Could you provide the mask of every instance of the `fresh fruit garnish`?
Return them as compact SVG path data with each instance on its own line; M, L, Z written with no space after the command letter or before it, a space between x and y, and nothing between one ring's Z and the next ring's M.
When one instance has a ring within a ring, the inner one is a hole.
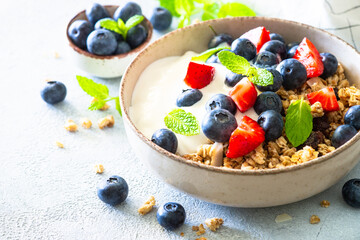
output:
M248 80L250 79L246 78L244 78L241 80L230 90L229 95L233 100L237 106L241 113L246 111L254 105L257 97L257 92L253 83Z
M87 48L89 52L98 55L104 56L108 55L112 55L116 50L118 45L115 36L109 31L105 29L98 29L93 31L89 34L89 35L87 39Z
M324 67L324 70L321 76L324 79L331 76L336 73L337 67L338 67L338 63L337 59L333 54L329 53L320 53Z
M308 98L310 103L313 104L316 102L320 102L322 106L322 108L326 111L337 111L339 110L339 106L337 100L334 90L332 87L328 87L324 88L315 92L312 92L308 94L307 95Z
M158 209L156 217L159 224L163 227L169 230L173 230L180 227L184 223L186 216L185 210L181 204L173 202L170 202L166 203Z
M254 108L255 112L259 115L263 112L269 110L273 110L279 113L282 111L283 107L281 99L278 94L274 93L276 92L267 91L265 92L263 92L257 96L256 103L255 101Z
M165 30L169 28L172 22L172 16L170 12L166 9L162 7L156 7L153 11L150 21L152 24L154 29L161 31Z
M250 118L245 115L241 120L238 127L234 130L230 137L228 149L226 156L230 158L235 158L243 156L251 152L262 143L265 139L265 132L257 122Z
M270 67L279 63L279 60L275 54L271 52L265 50L261 52L256 56L254 64L256 66L262 68Z
M208 85L213 79L215 72L215 68L211 66L206 65L197 63L191 61L188 66L187 73L184 80L187 85L192 88L200 89Z
M103 6L98 3L93 3L93 4L87 7L85 11L86 16L89 22L94 26L97 21L104 18L109 18L110 16L109 12Z
M208 112L213 110L216 109L223 109L227 110L234 115L236 114L237 109L236 105L232 99L232 98L224 94L215 94L217 95L213 95L207 102L206 101L205 108Z
M285 43L285 41L283 37L281 37L283 36L277 33L270 33L269 36L270 36L270 40L277 40L282 42Z
M263 45L267 42L270 41L270 32L266 30L266 28L262 26L260 27L259 27L252 29L240 36L240 38L245 38L249 40L255 45L257 52L258 53Z
M51 81L47 82L45 87L41 90L41 96L44 101L50 104L55 104L60 102L64 100L66 96L67 92L67 90L65 86L62 82L54 81Z
M229 70L226 74L225 80L224 82L226 86L230 87L234 87L242 78L246 77L246 75L233 73L233 72Z
M259 52L268 51L274 53L280 61L286 58L287 55L286 46L284 43L278 40L271 40L267 42L261 47L261 48Z
M107 178L106 182L102 182L97 188L97 194L100 199L101 200L106 203L114 206L115 205L119 204L124 201L127 198L128 194L128 187L127 183L122 177L113 175L108 180Z
M68 34L73 43L78 47L84 50L86 49L86 43L88 35L93 31L93 27L90 22L89 22L85 20L75 20L70 26L68 30Z
M175 133L183 135L188 136L196 135L200 133L200 127L198 122L196 118L192 113L184 111L184 110L179 108L173 110L165 116L164 121L166 127L173 131Z
M185 89L187 90L183 90L181 94L177 97L176 102L177 107L188 107L193 105L199 101L200 101L203 95L201 91L197 89Z
M346 125L347 124L351 125L357 130L359 130L360 128L360 105L357 105L350 107L346 113L344 117L344 121Z
M249 61L253 59L256 55L257 51L255 46L249 39L245 38L238 38L234 40L231 45L231 51L237 55L242 57Z
M152 142L170 152L175 154L177 149L178 143L178 141L175 134L171 131L168 129L159 129L152 135L151 140Z
M230 46L233 41L233 37L230 35L225 33L221 33L221 34L216 35L209 41L208 46L209 49L218 47L221 44L226 44Z
M262 127L265 132L265 137L266 141L273 141L279 138L282 134L284 123L283 118L280 113L277 112L273 110L267 110L260 114L257 121L260 126Z
M348 180L343 186L342 190L342 194L343 198L347 204L355 208L360 208L360 179L350 179L352 180Z
M257 89L262 92L269 91L275 92L279 90L281 88L283 81L282 75L276 70L272 68L266 68L266 70L270 72L272 74L273 78L273 84L268 84L270 85L264 86L256 85Z
M276 71L277 69L282 76L283 80L282 86L287 90L293 90L300 87L306 82L307 78L307 72L305 67L302 63L295 59L290 58L292 59L286 59L281 62L279 62L281 63L277 66Z
M113 17L117 22L119 18L120 19L124 22L126 22L132 17L136 15L142 15L142 11L140 5L134 2L128 2L123 6L118 7L114 13Z
M294 58L300 61L305 67L307 71L307 78L310 78L319 76L323 73L324 67L321 56L320 55L318 51L314 45L310 40L305 37L299 45L293 57Z
M334 147L337 148L343 145L344 144L354 136L358 133L357 132L356 130L353 126L346 124L345 125L341 125L338 127L337 127L332 136L331 142Z

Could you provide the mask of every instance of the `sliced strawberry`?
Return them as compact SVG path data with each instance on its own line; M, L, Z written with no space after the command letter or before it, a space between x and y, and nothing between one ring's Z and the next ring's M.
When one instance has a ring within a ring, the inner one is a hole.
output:
M323 64L322 59L318 51L311 41L309 40L305 37L299 45L293 57L294 58L301 62L306 68L307 72L307 78L317 77L321 75L323 72L324 68Z
M187 85L192 88L199 89L200 89L208 85L213 79L215 71L215 68L211 66L206 65L193 62L190 62L188 66L187 72L186 76L184 80Z
M257 50L258 53L259 51L265 42L270 41L270 32L265 29L265 27L261 26L248 31L249 32L244 33L240 38L246 38L252 42L255 46Z
M327 87L318 91L307 94L307 96L309 100L310 103L313 104L316 102L320 102L322 106L322 108L326 111L338 111L339 109L339 107L335 93L332 87Z
M244 112L246 111L254 105L257 97L257 92L253 83L248 80L249 79L245 77L237 83L230 91L228 95L232 98L235 103L240 111L240 112Z
M234 130L230 138L229 143L228 150L226 154L227 158L235 158L243 156L251 152L262 143L265 139L265 132L257 122L250 118L246 116L244 116L239 123L238 128Z

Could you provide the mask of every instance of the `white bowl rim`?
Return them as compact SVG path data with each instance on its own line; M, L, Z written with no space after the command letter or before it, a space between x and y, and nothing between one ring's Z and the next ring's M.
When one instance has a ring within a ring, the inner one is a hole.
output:
M169 152L155 144L137 129L129 116L128 112L124 107L124 87L127 81L127 74L139 60L152 46L160 43L165 39L172 35L176 34L181 31L186 31L187 29L196 28L198 25L209 24L216 21L230 21L230 19L257 19L265 21L276 21L288 23L296 25L317 31L320 31L336 39L346 46L351 48L356 54L360 55L359 51L342 39L335 35L326 31L306 24L284 19L268 17L260 17L257 16L253 17L237 17L217 19L205 21L193 24L180 29L175 30L161 37L150 44L140 52L127 68L123 76L120 86L120 100L122 112L122 117L128 121L131 128L140 139L152 148L161 154L167 157L171 160L183 163L193 167L215 172L236 175L262 175L286 173L310 167L321 163L343 152L360 139L360 131L351 139L343 145L331 152L325 155L309 161L296 165L288 166L281 168L266 169L250 170L234 169L223 167L219 167L208 165L185 159L185 158Z

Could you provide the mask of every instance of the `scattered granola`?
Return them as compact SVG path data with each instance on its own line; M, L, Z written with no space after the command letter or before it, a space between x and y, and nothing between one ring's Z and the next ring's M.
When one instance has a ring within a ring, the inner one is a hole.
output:
M110 107L110 105L106 104L108 103L105 103L102 108L101 108L98 110L104 111L109 109ZM96 98L93 98L91 102L91 104L98 101Z
M94 167L95 172L98 174L102 174L104 171L104 166L101 164L96 164Z
M207 219L206 218L205 223L210 230L215 232L224 222L222 218L210 218L212 219Z
M113 127L114 123L114 117L111 115L109 115L103 118L98 121L98 125L100 129L104 129L106 127Z
M196 231L196 233L198 236L203 234L207 231L206 230L203 225L203 224L198 225L200 226L192 226L192 230L195 231Z
M326 200L322 200L324 201L321 201L320 206L326 208L328 208L330 206L330 202Z
M207 238L203 237L199 237L201 238L197 238L194 240L207 240Z
M320 218L316 215L312 215L310 218L310 223L313 224L318 224L320 222Z
M56 141L56 146L60 148L64 148L64 145L60 142Z
M82 126L87 129L89 129L92 125L92 124L91 120L87 118L83 118L81 121Z
M76 132L78 127L77 126L73 120L69 119L70 120L67 120L64 126L65 129L70 132Z
M292 220L292 217L289 215L285 213L283 214L281 214L277 216L276 215L275 222L278 223L284 222Z
M182 237L184 237L184 232L181 232L180 235Z
M56 51L54 52L54 56L57 60L58 59L60 58L60 54Z
M154 196L150 196L150 198L145 202L143 206L141 206L138 210L139 214L144 215L148 213L152 210L153 207L156 203Z

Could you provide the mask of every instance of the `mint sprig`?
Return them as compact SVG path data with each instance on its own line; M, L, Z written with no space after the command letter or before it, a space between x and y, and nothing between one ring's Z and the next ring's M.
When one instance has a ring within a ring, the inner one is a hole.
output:
M123 36L124 40L126 40L128 31L133 27L137 25L143 21L144 17L141 15L134 15L126 21L126 23L125 24L121 18L119 18L117 22L115 20L107 19L100 20L100 26L105 29L113 31Z
M296 147L300 145L305 142L310 135L312 131L313 127L313 118L311 114L311 109L308 103L307 103L303 99L292 102L287 111L285 125L285 132L288 139L293 146Z
M230 49L230 47L226 47L224 46L222 47L218 47L209 49L203 52L198 55L191 58L192 61L198 61L205 62L209 57L218 52L225 49Z
M222 51L218 53L218 57L220 61L226 68L235 73L238 74L246 75L250 81L257 85L261 86L265 86L273 84L273 76L270 72L265 69L260 68L256 68L250 65L250 64L244 57L240 56L237 55L229 51Z
M109 96L109 91L108 87L102 84L97 83L90 79L83 76L81 76L77 75L76 78L80 86L83 90L85 92L89 95L97 99L90 105L88 109L91 110L98 110L102 108L105 104L106 103L112 100L115 100L115 103L116 109L122 117L122 113L120 107L119 97L113 97Z
M173 131L174 132L182 135L189 136L196 135L200 133L200 126L195 116L189 112L184 111L183 109L178 108L173 110L166 116L165 116L164 120L166 127Z

